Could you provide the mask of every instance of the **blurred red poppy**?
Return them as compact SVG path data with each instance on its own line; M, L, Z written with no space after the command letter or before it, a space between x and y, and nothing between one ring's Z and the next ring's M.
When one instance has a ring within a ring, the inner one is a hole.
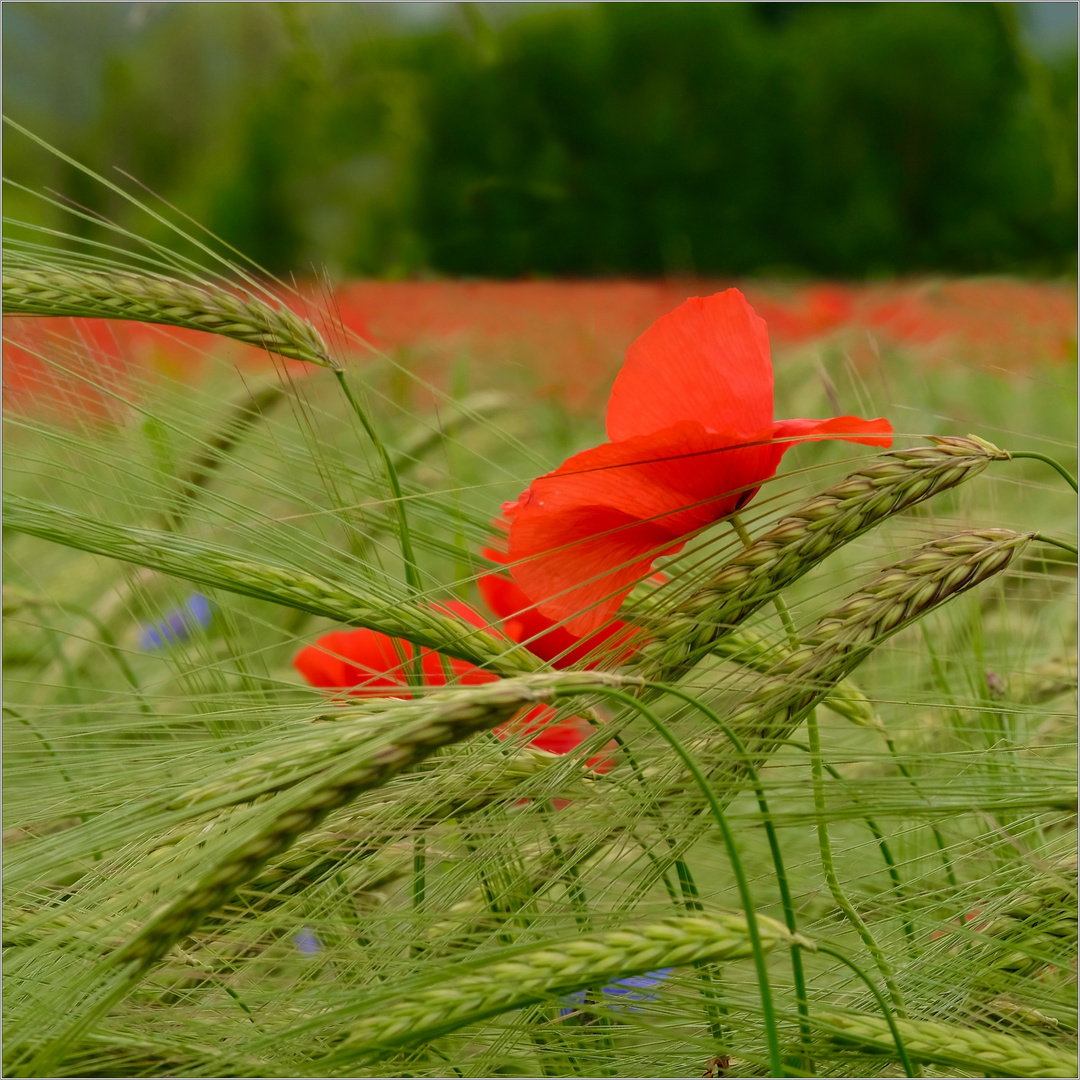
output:
M509 553L513 577L541 614L563 623L569 633L583 636L599 630L614 616L635 582L645 576L657 556L676 553L694 533L743 507L775 472L785 451L797 442L833 439L890 447L892 428L886 419L867 420L851 416L773 421L773 377L766 326L738 290L730 289L706 298L693 298L660 319L631 345L609 401L606 420L609 442L573 456L554 471L536 479L518 500L503 507L510 520Z
M293 660L294 666L309 684L319 688L348 690L351 694L382 697L412 698L405 673L413 655L412 643L368 629L330 632L299 651ZM557 710L547 705L539 705L493 730L500 739L516 734L539 732L528 745L555 754L564 754L574 749L593 732L589 723L577 716L551 724ZM459 660L422 648L420 658L424 685L430 687L444 686L448 683L447 668L456 681L465 685L478 685L498 680L497 675ZM467 605L457 601L447 601L442 607L478 627L489 629L483 618ZM586 762L595 772L605 773L615 766L614 760L599 755ZM604 750L610 754L618 745L611 741Z

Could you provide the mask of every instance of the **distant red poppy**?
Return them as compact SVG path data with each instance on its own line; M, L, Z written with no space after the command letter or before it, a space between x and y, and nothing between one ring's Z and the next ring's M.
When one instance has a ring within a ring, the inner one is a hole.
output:
M351 693L365 696L411 698L405 671L413 656L413 644L369 629L359 629L330 632L299 651L293 659L294 666L310 685L321 688L347 690ZM493 730L501 740L512 734L539 733L528 745L555 754L564 754L574 749L592 733L592 727L583 719L577 716L551 724L556 711L552 706L540 705ZM465 685L480 685L498 680L493 673L427 649L420 649L424 686L434 687L447 685L447 666L455 681ZM478 627L488 628L483 618L468 606L457 601L448 601L442 607ZM597 755L586 763L597 772L604 773L614 767L614 760ZM604 749L609 753L617 747L613 741Z
M890 447L892 427L886 420L844 416L823 420L773 420L773 377L766 326L738 290L730 289L706 298L693 298L658 320L631 345L609 401L606 421L609 442L573 456L554 471L536 479L518 500L503 507L510 519L509 554L514 579L543 615L563 623L568 632L582 636L597 631L614 616L635 582L647 574L656 556L677 553L692 534L741 508L775 472L785 451L797 442L832 439Z

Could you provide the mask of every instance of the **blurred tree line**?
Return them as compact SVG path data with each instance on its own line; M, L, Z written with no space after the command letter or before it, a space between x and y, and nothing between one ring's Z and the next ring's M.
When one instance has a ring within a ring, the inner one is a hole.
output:
M1076 267L1077 137L1076 53L1044 62L1021 41L1015 5L982 3L632 4L542 5L499 18L500 5L455 5L437 25L403 27L375 4L11 4L5 5L6 112L91 168L115 178L116 165L270 270L390 277L425 272L482 276L809 273L848 277L916 271L1061 273ZM51 188L94 213L128 224L134 215L121 199L19 137L7 135L5 175L34 190ZM58 224L54 209L9 186L7 215Z

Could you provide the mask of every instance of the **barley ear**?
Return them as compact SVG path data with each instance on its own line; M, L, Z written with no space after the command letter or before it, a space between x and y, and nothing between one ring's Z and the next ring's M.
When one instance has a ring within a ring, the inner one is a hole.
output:
M910 557L883 572L817 623L801 648L787 655L729 717L731 726L764 754L780 739L786 738L805 714L822 701L836 683L848 675L881 641L923 617L936 607L1005 569L1032 539L1032 535L992 529L965 532L925 544Z
M597 672L559 672L439 693L418 701L387 699L376 704L352 725L347 722L325 726L301 744L284 748L294 756L284 795L277 795L281 807L255 835L246 837L212 861L197 880L183 886L114 957L120 963L136 961L144 968L153 964L259 872L266 863L289 848L301 836L315 829L330 812L345 806L363 791L377 788L405 769L411 768L438 749L505 722L526 705L550 701L569 691L587 693L590 687L625 685L627 680ZM286 763L261 757L252 764L256 772L282 766ZM373 738L373 714L387 721L374 729L387 737ZM297 782L297 765L309 772L304 782ZM260 815L266 815L267 802L256 807Z
M336 367L318 331L309 323L284 307L275 307L251 295L203 285L196 285L159 275L69 267L35 263L29 266L12 265L16 256L6 253L2 284L4 315L87 317L139 321L208 332L259 347L271 353L327 367Z
M810 710L820 704L838 682L850 674L881 641L914 622L943 603L1005 569L1034 537L1005 530L983 530L962 533L923 545L911 557L883 572L818 622L801 648L785 656L727 715L727 722L743 743L746 755L737 753L725 739L709 770L710 779L733 797L752 768L760 768L782 742L790 737ZM673 782L680 793L685 786L685 778L681 775Z
M936 438L931 446L891 452L877 457L834 486L809 500L756 540L671 611L641 619L651 638L632 659L637 673L654 682L671 682L687 671L737 625L793 583L826 556L889 517L979 474L994 460L1007 460L1008 454L976 438ZM634 621L633 608L625 616Z
M895 1023L907 1052L913 1060L955 1067L989 1076L1012 1077L1056 1077L1075 1078L1077 1074L1077 1054L1035 1041L986 1029L970 1029L951 1024L896 1018ZM881 1053L896 1056L895 1042L888 1023L878 1015L816 1011L812 1017L813 1023L827 1029L837 1041L848 1042Z
M4 527L67 546L121 560L206 587L215 588L323 616L351 626L367 627L508 676L538 670L543 664L532 654L447 612L397 596L392 599L313 575L300 568L254 561L242 553L162 531L121 526L12 495L4 500Z
M739 627L713 643L712 653L760 673L768 673L787 658L789 651L784 646L773 643L754 631ZM880 729L881 722L872 704L863 691L851 679L842 679L831 687L822 699L822 705L857 725Z
M355 1024L342 1048L327 1063L380 1055L390 1050L427 1041L482 1020L579 989L657 969L711 961L728 961L747 958L753 954L745 915L721 913L668 919L559 943L500 962L494 958L479 972L455 976L386 1006ZM812 949L812 943L789 933L781 924L759 915L757 921L763 946L767 951L779 944L799 944Z

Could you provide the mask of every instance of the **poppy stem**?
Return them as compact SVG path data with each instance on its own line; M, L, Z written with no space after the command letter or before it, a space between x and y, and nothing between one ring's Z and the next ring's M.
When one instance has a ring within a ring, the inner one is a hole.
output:
M793 649L799 648L800 644L794 623L783 597L778 593L772 599L778 615ZM728 518L732 526L745 548L749 548L752 543L752 539L737 514L733 514Z

